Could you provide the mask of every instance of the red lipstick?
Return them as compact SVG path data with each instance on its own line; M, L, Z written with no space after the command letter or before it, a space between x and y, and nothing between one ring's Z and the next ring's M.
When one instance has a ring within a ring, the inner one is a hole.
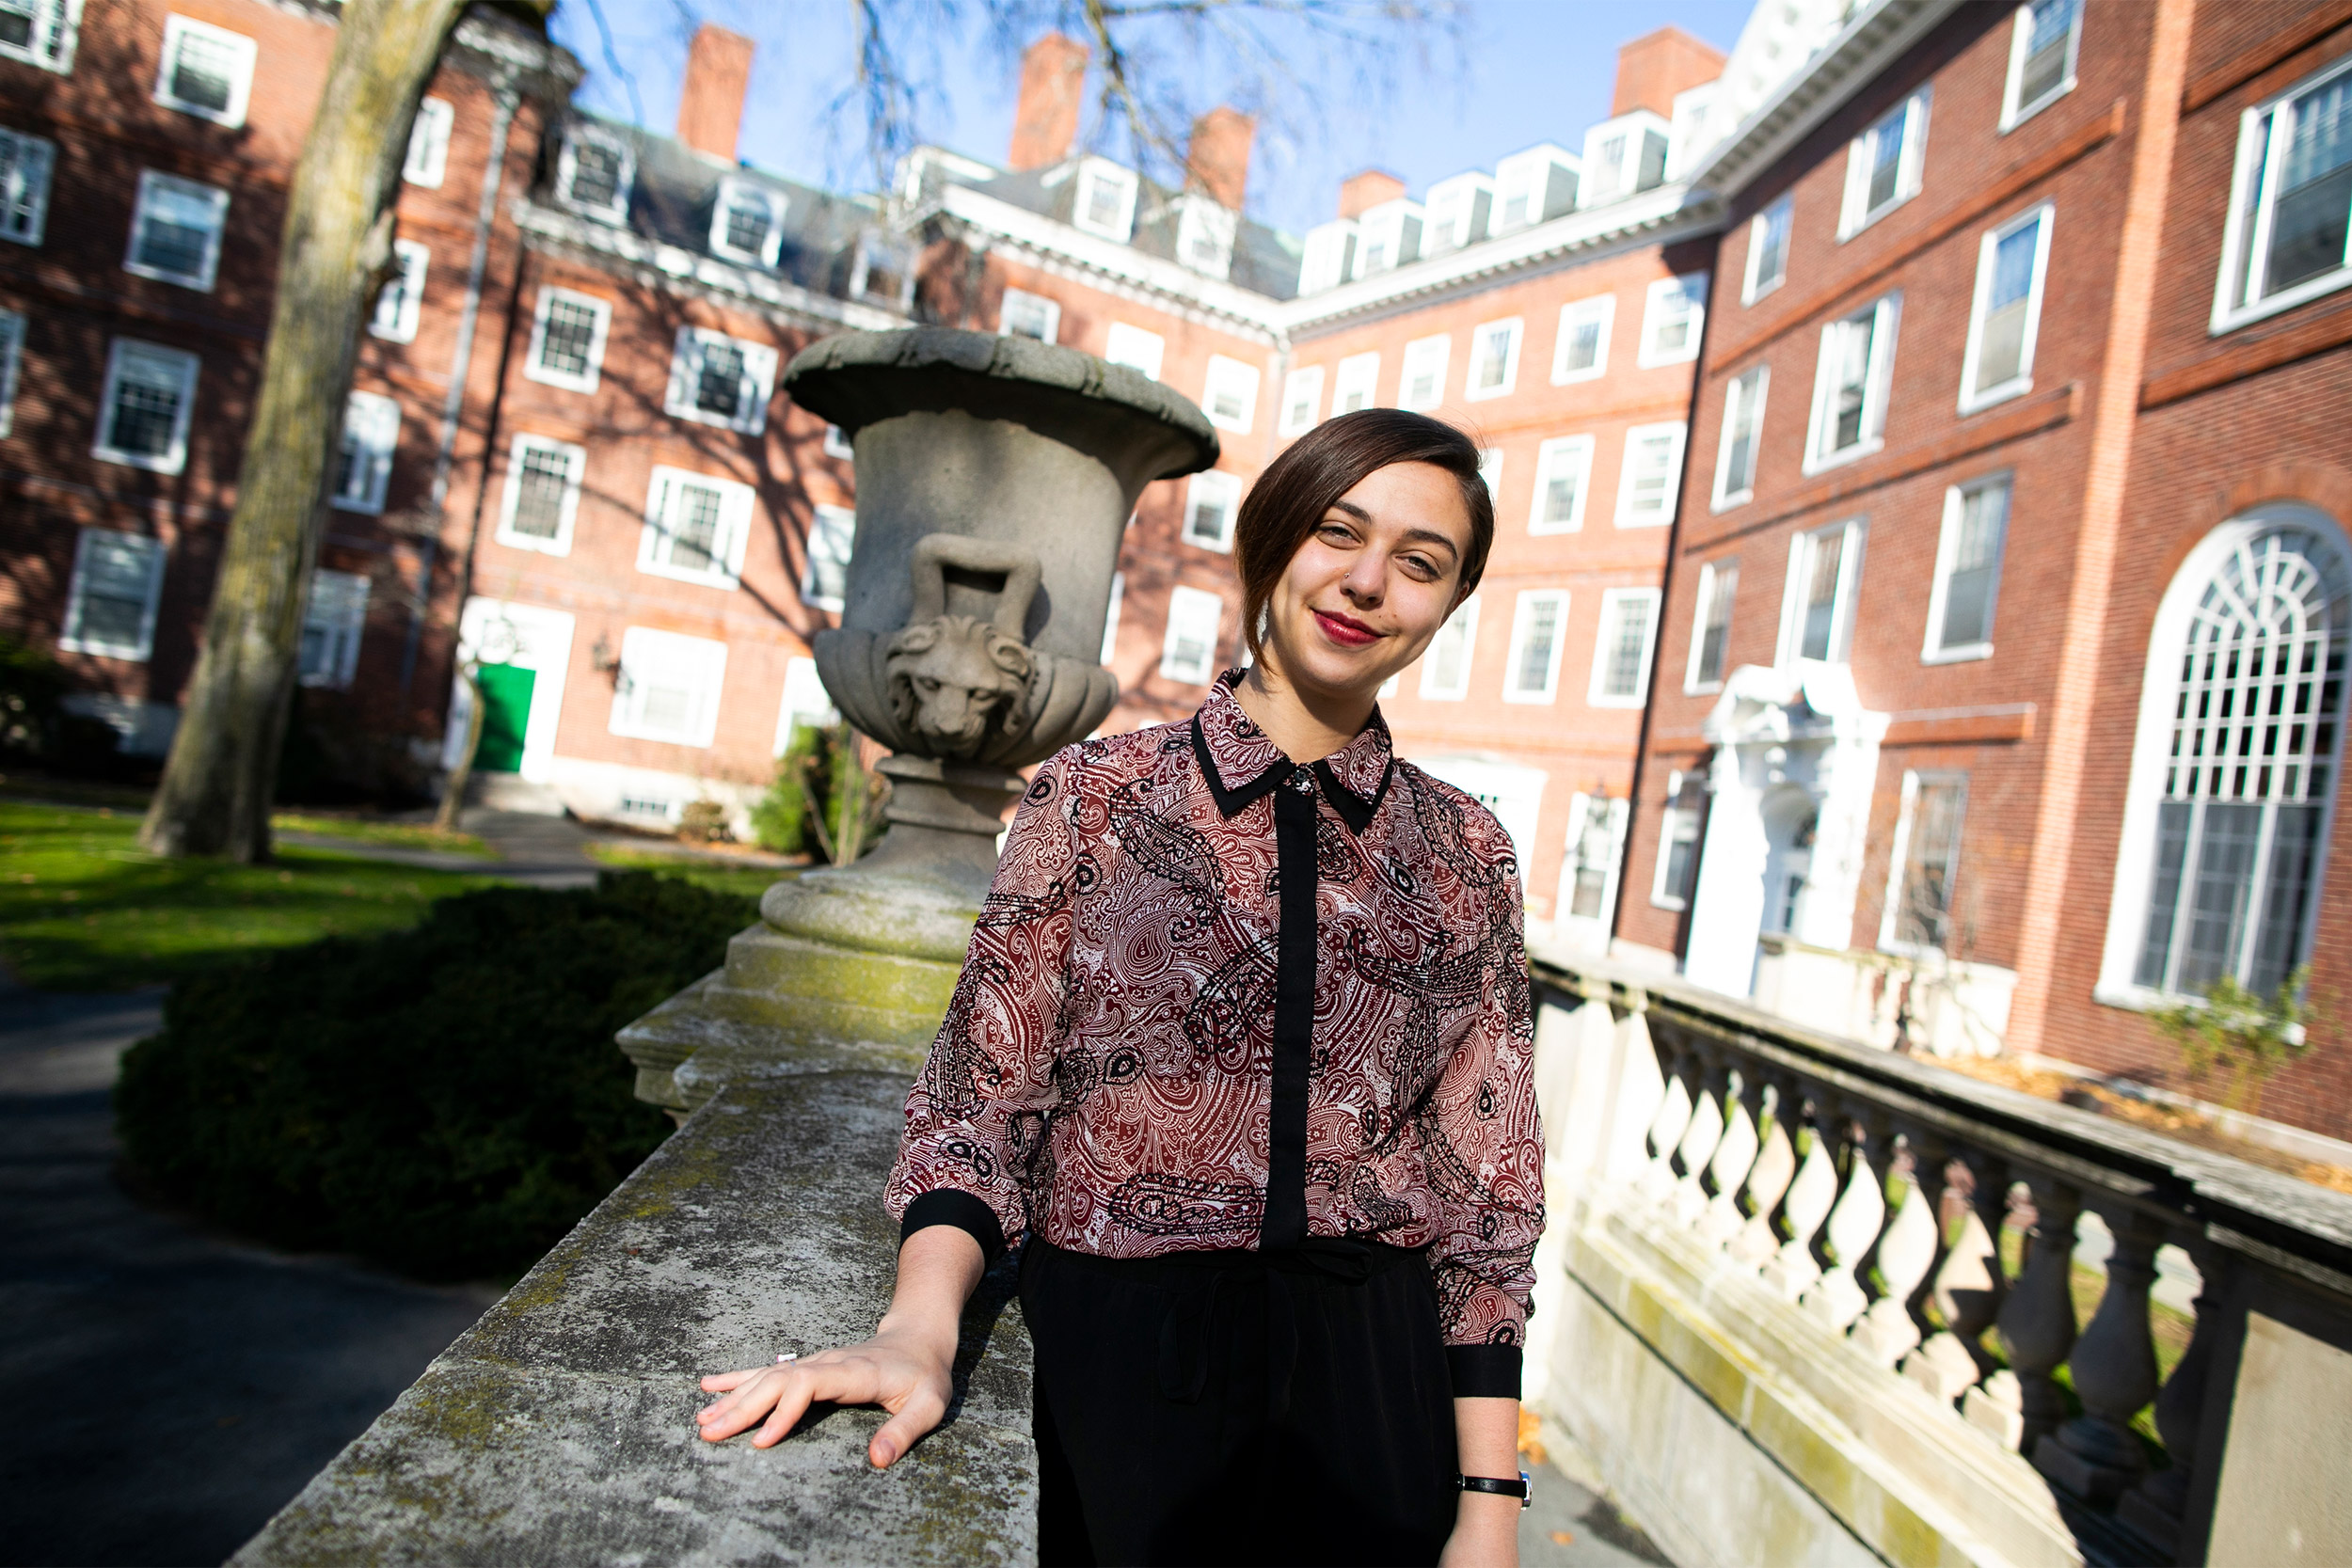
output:
M1343 615L1314 609L1311 612L1326 635L1340 645L1352 648L1364 646L1378 639L1379 635L1374 628Z

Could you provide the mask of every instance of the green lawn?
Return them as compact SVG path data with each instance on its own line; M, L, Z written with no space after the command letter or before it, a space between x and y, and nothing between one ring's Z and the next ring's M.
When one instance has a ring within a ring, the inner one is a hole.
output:
M462 854L488 860L499 859L497 852L477 836L469 833L441 832L426 824L387 821L353 816L319 815L280 811L273 814L272 826L275 832L297 832L334 837L358 843Z
M602 843L590 845L589 852L598 863L615 868L650 870L717 892L744 895L755 898L776 880L799 875L802 867L777 867L755 864L731 864L721 859L668 853L656 849L637 849Z

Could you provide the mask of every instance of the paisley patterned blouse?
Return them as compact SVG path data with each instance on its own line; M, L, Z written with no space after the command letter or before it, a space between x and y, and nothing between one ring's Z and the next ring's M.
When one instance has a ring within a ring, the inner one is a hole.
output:
M1310 768L1295 768L1243 712L1227 672L1193 720L1069 746L1040 768L1020 806L946 1019L906 1104L906 1130L886 1197L906 1228L960 1224L993 1255L1033 1227L1056 1246L1110 1258L1142 1258L1179 1250L1294 1247L1311 1235L1427 1248L1456 1393L1514 1396L1543 1203L1530 1007L1514 847L1493 816L1465 794L1398 759L1378 713L1344 749Z

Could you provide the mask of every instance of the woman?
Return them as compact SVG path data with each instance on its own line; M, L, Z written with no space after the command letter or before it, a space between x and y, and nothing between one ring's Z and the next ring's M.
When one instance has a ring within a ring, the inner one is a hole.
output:
M1020 1243L1024 1313L1035 1344L1043 1561L1513 1564L1524 1484L1516 1461L1519 1353L1543 1211L1520 896L1511 839L1472 799L1393 757L1375 693L1417 657L1478 582L1492 536L1492 507L1470 439L1427 417L1382 408L1334 418L1277 458L1240 509L1235 544L1252 666L1222 676L1193 719L1068 747L1040 768L1022 803L942 1029L914 1089L886 1200L903 1221L897 1293L872 1339L787 1364L707 1377L702 1436L777 1442L815 1400L881 1403L893 1414L870 1443L870 1463L887 1467L945 1412L961 1307L991 1259Z

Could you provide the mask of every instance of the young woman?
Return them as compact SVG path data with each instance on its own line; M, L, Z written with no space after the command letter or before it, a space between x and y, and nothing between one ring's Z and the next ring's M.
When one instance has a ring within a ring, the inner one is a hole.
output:
M1478 582L1492 536L1492 507L1470 439L1426 416L1378 408L1330 420L1279 456L1241 507L1235 543L1251 666L1223 675L1191 720L1070 746L1040 767L1020 808L943 1027L913 1092L886 1200L903 1221L897 1293L872 1339L785 1364L706 1377L702 1436L777 1442L816 1399L885 1406L869 1462L887 1467L943 1416L962 1305L991 1259L1021 1243L1021 1293L1035 1353L1043 1562L1513 1564L1524 1483L1516 1458L1519 1355L1543 1209L1520 895L1511 839L1475 800L1393 756L1375 695L1417 657Z

